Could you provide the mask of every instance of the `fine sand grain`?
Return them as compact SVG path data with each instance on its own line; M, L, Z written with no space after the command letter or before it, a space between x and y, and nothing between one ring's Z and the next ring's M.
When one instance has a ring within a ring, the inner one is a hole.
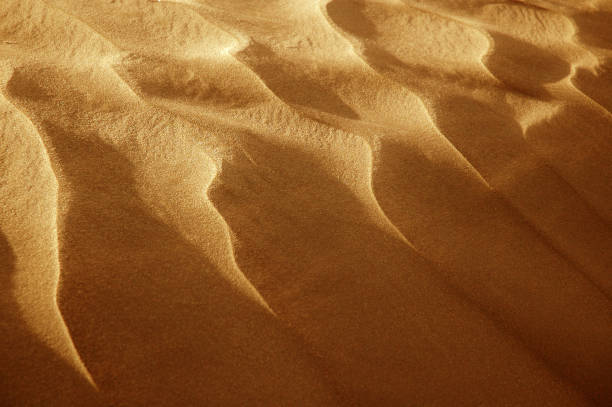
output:
M598 0L0 0L0 407L344 406L612 406L612 1Z

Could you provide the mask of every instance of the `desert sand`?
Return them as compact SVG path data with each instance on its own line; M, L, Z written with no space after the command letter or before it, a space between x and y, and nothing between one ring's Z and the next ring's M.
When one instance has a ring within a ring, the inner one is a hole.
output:
M612 1L603 0L1 0L0 9L0 406L61 406L612 406Z

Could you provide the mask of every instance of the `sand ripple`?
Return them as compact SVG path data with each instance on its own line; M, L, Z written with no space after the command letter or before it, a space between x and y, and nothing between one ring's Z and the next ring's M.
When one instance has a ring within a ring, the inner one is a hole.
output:
M367 0L177 1L121 0L5 0L0 6L0 284L0 404L9 406L422 405L550 406L609 405L612 395L612 56L611 6L605 1Z

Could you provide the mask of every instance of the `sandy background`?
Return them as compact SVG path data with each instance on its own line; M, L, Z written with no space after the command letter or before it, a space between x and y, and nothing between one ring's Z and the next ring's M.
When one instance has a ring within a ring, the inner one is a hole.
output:
M358 0L0 0L0 406L555 406L612 405L612 1Z

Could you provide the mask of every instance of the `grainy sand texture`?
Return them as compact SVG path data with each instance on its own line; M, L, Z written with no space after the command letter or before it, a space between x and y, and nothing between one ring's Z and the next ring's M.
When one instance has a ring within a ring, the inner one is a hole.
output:
M396 406L401 407L612 406L612 0L0 0L0 407Z

